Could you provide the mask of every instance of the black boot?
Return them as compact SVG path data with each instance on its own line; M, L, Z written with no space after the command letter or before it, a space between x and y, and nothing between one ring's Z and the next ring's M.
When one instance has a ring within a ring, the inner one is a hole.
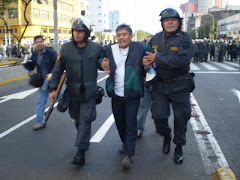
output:
M171 137L171 133L169 136L165 136L164 138L163 145L162 149L164 154L168 154L170 151Z
M175 149L174 156L174 160L176 164L182 164L183 161L183 157L182 146L178 146L178 144Z
M80 148L74 157L72 163L74 165L80 166L84 166L85 164L85 151L84 150L80 150Z

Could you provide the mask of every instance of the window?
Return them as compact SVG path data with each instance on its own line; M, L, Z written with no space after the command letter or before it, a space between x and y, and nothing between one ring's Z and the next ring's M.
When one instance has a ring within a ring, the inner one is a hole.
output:
M70 30L69 29L68 34L72 34L72 31Z
M62 15L58 14L58 21L61 22L62 20Z
M54 21L54 13L50 12L50 20L53 21Z
M47 29L45 28L43 28L42 27L41 32L46 33L47 33Z
M68 16L63 16L63 22L66 23L68 22L67 17Z
M58 29L58 33L61 33L61 29Z
M68 11L72 12L73 10L73 6L72 5L68 5Z
M17 33L17 29L15 29L15 33Z
M63 32L62 30L63 34L67 34L67 30L63 30Z
M57 8L61 9L62 5L61 7L61 2L59 1L57 1Z
M40 18L40 10L38 9L33 9L33 17L36 18Z
M18 18L18 9L10 9L9 11L8 9L9 19Z
M63 5L63 9L66 10L68 10L68 4L64 3L61 5Z
M49 33L54 33L54 29L49 29Z
M10 29L9 32L12 33L13 33L13 29Z
M46 11L41 11L42 15L42 19L44 19L48 20L49 18L48 17L49 13Z
M41 0L42 4L48 4L48 0Z
M54 3L53 0L49 0L49 5L53 6Z
M2 32L2 30L0 30L0 35Z

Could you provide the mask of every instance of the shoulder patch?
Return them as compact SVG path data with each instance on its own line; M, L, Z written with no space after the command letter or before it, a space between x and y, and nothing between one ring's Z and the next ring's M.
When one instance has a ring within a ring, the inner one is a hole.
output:
M179 49L179 47L171 47L171 50L174 51L178 51Z
M57 61L59 61L61 57L61 54L59 52L57 59Z
M153 50L154 49L157 49L158 47L158 45L152 45Z

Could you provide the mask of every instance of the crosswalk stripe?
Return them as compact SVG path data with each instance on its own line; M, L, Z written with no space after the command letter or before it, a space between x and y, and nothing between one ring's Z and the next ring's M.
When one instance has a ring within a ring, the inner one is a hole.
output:
M199 66L198 68L194 63L191 63L190 66L190 70L200 70Z
M209 70L219 70L219 69L207 63L203 62L203 63L200 64Z
M240 67L239 64L233 63L234 62L229 62L225 61L224 63L228 64L232 66L238 67L239 68Z
M211 63L221 67L228 70L237 70L237 69L230 66L222 63L212 62Z

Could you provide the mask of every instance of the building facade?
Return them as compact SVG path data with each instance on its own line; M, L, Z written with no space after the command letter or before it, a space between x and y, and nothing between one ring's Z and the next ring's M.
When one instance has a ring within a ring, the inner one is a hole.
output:
M113 11L109 11L109 29L111 29L113 31L117 30L116 29L119 25L119 11L117 10Z
M32 0L28 6L26 10L26 16L29 22L28 26L21 42L21 44L33 44L33 37L37 35L43 35L48 42L54 39L54 15L53 0L41 0L41 4L38 3L37 0ZM76 17L80 17L82 10L86 10L85 14L88 14L88 5L86 0L57 0L58 14L58 19L59 41L63 41L67 40L71 38L71 20ZM14 33L18 38L20 38L24 30L26 23L24 19L24 5L22 4L22 0L18 0L18 4L12 4L11 9L4 13L4 18L8 24L10 31ZM6 44L6 40L9 44L9 38L11 43L16 43L17 39L8 32L7 32L3 21L0 21L0 44Z

